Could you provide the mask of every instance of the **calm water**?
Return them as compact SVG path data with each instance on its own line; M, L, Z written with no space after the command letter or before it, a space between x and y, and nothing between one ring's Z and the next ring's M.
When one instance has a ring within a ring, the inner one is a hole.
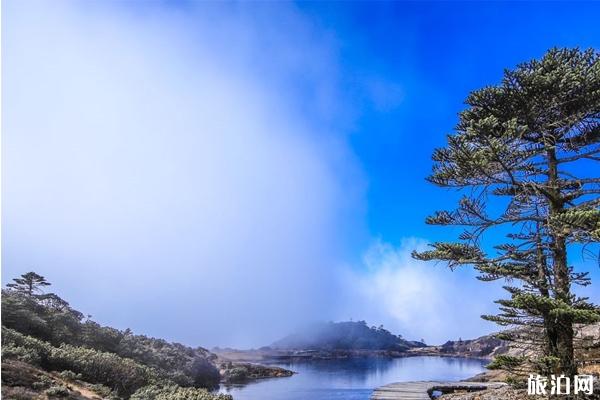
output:
M241 386L222 387L220 392L232 394L235 400L368 400L374 388L393 382L420 380L462 380L484 371L486 361L460 358L422 357L410 358L368 358L337 360L321 360L272 364L298 372L293 377L268 379Z

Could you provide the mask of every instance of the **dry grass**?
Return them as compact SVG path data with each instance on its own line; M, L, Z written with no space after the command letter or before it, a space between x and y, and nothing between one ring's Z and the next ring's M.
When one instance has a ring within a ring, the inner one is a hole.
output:
M8 387L2 386L2 398L6 399L17 400L44 400L47 398L45 395L24 387Z
M580 373L596 375L600 376L600 364L594 364L592 365L588 365L580 368Z
M77 382L67 381L60 377L57 373L47 372L29 364L14 360L2 360L2 399L19 400L47 400L48 396L44 393L45 387L36 388L34 383L38 382L45 377L52 384L47 385L61 385L69 389L69 396L65 399L70 400L100 400L102 398L87 388L81 385Z

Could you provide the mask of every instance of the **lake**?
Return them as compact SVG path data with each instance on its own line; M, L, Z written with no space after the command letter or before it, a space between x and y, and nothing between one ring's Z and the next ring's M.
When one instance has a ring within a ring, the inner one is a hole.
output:
M232 394L235 400L368 400L373 389L386 384L402 381L429 380L462 380L473 376L485 370L486 361L473 359L441 357L412 357L408 358L362 358L327 360L317 360L271 364L298 372L293 377L266 379L243 385L222 386L219 392Z

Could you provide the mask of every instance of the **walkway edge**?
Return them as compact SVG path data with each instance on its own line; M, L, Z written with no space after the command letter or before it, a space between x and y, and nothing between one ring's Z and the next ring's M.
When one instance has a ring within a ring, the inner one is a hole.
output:
M506 385L505 383L495 382L473 382L451 381L417 381L413 382L401 382L389 384L376 389L371 396L371 400L430 400L428 392L431 389L436 387L453 388L471 388L494 389Z

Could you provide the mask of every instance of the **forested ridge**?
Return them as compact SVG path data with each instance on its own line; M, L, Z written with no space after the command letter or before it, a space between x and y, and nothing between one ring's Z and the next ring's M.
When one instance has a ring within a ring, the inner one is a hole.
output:
M376 327L369 327L365 321L346 321L344 322L331 322L314 324L299 332L288 336L274 343L272 347L278 349L328 350L372 350L405 351L411 348L426 346L421 342L405 340L402 336L393 334L382 326Z
M202 347L193 348L180 344L134 334L129 330L120 330L100 325L71 307L69 303L54 293L43 293L50 284L40 275L30 272L16 279L2 291L2 364L3 398L15 387L19 387L17 395L12 394L13 398L36 399L41 391L48 397L80 398L69 387L69 382L78 387L86 387L105 398L120 399L168 400L173 399L222 400L231 399L226 395L214 395L207 391L219 386L220 374L215 364L216 356ZM24 387L22 377L28 375L23 371L36 371L28 367L38 368L42 371L54 371L61 374L55 381L46 374L36 373L40 381L35 381L35 375Z

